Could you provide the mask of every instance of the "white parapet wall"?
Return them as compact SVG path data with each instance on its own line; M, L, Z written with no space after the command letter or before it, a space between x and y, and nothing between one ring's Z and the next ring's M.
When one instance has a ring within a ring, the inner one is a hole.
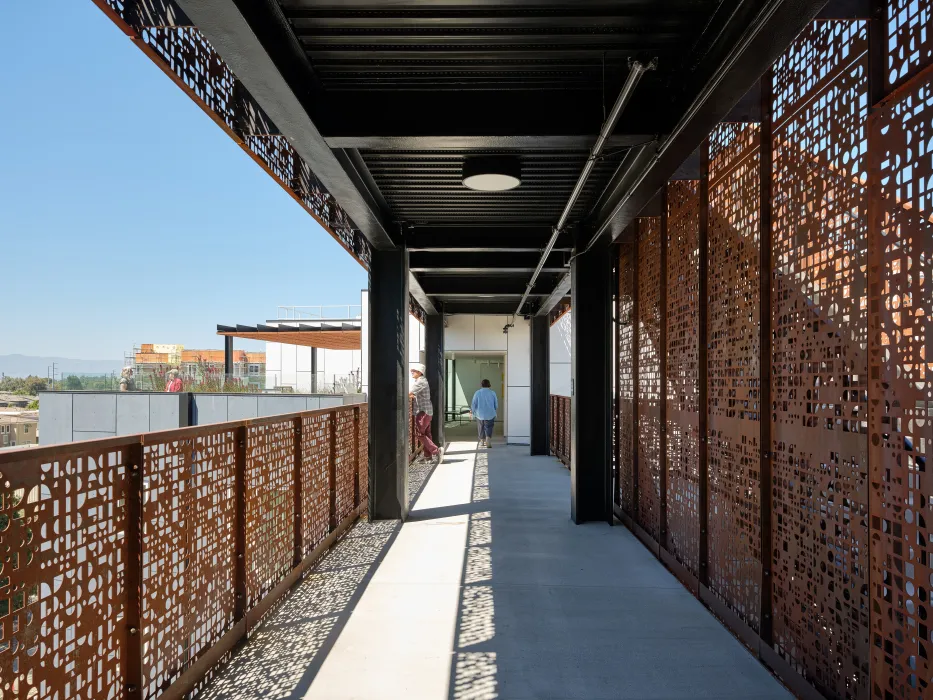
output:
M550 329L550 341L549 350L550 360L549 393L553 395L572 396L571 371L571 347L572 312L566 312Z
M504 355L506 364L505 397L501 403L505 406L504 429L507 442L514 444L530 444L530 322L520 318L515 319L515 325L505 333L504 328L511 321L511 316L487 315L453 315L448 317L445 332L445 352Z

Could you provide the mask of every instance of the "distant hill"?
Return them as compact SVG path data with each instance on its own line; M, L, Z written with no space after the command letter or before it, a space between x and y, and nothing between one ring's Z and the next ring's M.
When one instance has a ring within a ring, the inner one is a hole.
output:
M123 365L123 360L84 360L59 357L41 357L12 354L10 355L0 355L0 374L16 377L25 377L31 375L42 377L48 376L48 368L55 362L57 373L66 375L94 375L109 374L113 372L119 373Z

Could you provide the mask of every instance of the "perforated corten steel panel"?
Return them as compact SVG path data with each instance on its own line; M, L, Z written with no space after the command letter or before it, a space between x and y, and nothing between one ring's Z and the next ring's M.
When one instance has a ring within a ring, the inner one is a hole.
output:
M870 423L872 654L872 696L884 700L929 700L933 692L933 478L927 465L933 445L933 391L931 295L933 248L933 83L929 78L873 114L869 136L873 148L871 178L872 231L871 250Z
M282 579L292 567L294 555L294 427L291 420L249 426L247 431L246 486L246 510L245 514L247 599L248 607L252 607Z
M773 583L774 646L782 657L828 696L838 698L868 698L868 636L867 367L866 226L865 168L867 100L867 26L861 22L812 23L777 62L774 71L772 286L773 361L772 365Z
M636 326L636 320L634 316L636 254L638 245L630 238L626 238L620 249L619 276L619 314L617 330L618 348L617 347L619 407L617 431L619 462L619 500L622 510L627 514L634 517L634 471L633 467L635 442L634 421L635 406L634 365L633 344Z
M357 441L355 431L354 416L351 410L334 414L336 418L336 449L335 453L336 495L336 512L338 523L348 516L354 509L356 455Z
M887 0L887 60L886 83L889 88L902 82L926 66L933 62L933 2L929 0Z
M143 697L155 698L231 627L234 621L234 551L235 501L233 497L235 447L234 430L194 438L174 440L144 446L143 475L144 490L142 555L144 564L142 605L143 667L146 671Z
M759 128L757 124L720 124L710 135L710 160L708 257L709 261L708 356L709 587L755 631L759 626L761 575L760 485L759 480L760 459L759 280L759 168Z
M699 316L698 312L699 270L699 181L684 181L668 182L667 251L667 351L666 355L667 445L667 546L670 552L695 575L699 569L699 366Z
M126 448L118 444L105 448L93 444L64 446L61 458L42 460L25 458L19 463L0 466L0 545L4 552L0 574L0 695L4 698L122 698L124 693L125 638L123 620L126 614L127 597L124 585L127 475Z
M661 437L660 412L661 370L660 339L662 270L661 265L661 222L659 217L638 218L638 323L639 327L638 382L638 499L637 521L657 541L660 537Z
M359 490L359 501L362 506L368 503L369 489L369 457L368 450L369 446L368 409L368 405L362 403L359 407L359 432L358 436L359 442L358 456Z
M301 453L302 505L302 540L303 554L308 555L328 534L330 521L329 502L329 467L332 426L332 414L315 414L302 417Z

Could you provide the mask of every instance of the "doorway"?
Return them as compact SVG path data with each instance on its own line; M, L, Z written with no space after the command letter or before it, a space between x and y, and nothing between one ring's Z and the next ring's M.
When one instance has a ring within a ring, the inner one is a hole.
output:
M471 420L470 407L474 393L480 388L483 379L488 379L498 398L498 409L494 432L494 437L503 437L506 433L506 354L494 354L457 352L446 354L445 435L446 439L475 439L477 435L477 426L475 421Z

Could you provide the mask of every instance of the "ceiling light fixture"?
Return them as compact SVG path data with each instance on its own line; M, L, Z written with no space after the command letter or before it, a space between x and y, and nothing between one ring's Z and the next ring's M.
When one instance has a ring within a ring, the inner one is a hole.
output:
M465 160L462 173L462 184L468 188L479 191L490 192L508 191L517 187L521 184L521 167L519 159L514 156L500 155L470 157Z

